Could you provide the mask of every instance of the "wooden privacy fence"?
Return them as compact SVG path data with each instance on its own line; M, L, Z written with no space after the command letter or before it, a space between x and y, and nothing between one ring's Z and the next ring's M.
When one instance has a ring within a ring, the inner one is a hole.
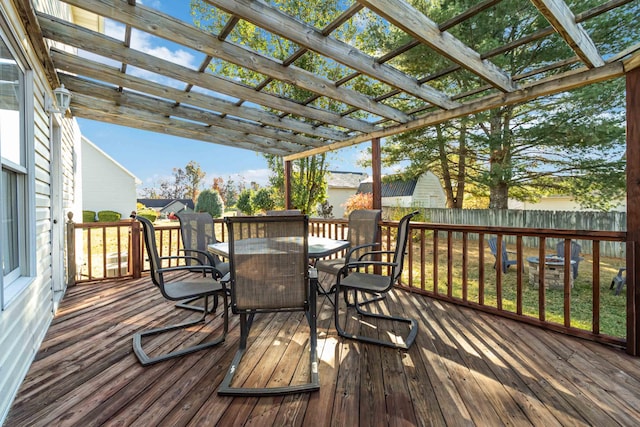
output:
M603 231L626 231L626 212L558 211L495 209L459 209L437 208L425 208L421 210L430 223L441 224L506 227L519 228L534 228ZM600 251L601 256L625 258L626 254L626 244L619 242L601 242ZM529 236L523 236L523 242L526 247L537 248L540 241ZM593 254L592 244L585 239L581 244L583 254ZM515 236L505 236L506 242L510 244L516 244ZM553 240L546 240L547 249L555 248ZM460 238L460 234L455 237Z
M410 291L588 339L624 347L626 343L626 295L615 296L609 289L610 280L625 262L625 258L604 256L602 248L625 242L627 233L619 231L598 231L418 223L412 223L407 259L400 286ZM128 220L115 223L68 224L69 248L75 248L79 256L69 258L68 265L78 267L69 284L125 277L139 277L146 268L146 261L139 223ZM590 253L582 253L577 279L573 280L570 261L566 259L562 270L549 271L543 267L533 272L534 264L527 262L527 258L534 257L544 260L547 255L555 254L555 244L562 241L566 243L574 241L591 248ZM182 246L178 223L155 226L161 256L177 255ZM346 220L312 219L310 223L310 234L337 239L346 239L348 230ZM517 262L503 274L501 257L495 258L490 251L487 242L490 237L497 237L499 254L504 245L511 252L510 257ZM382 249L393 248L397 222L382 221ZM223 241L227 236L222 220L213 220L217 225L216 235ZM615 318L605 324L619 326L603 328L601 318ZM551 273L560 288L548 287Z

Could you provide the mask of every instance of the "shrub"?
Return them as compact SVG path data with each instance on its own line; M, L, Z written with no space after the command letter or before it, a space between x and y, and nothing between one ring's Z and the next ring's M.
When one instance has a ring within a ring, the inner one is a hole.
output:
M97 213L99 223L100 222L116 222L120 220L121 216L121 214L117 212L108 210L104 210Z
M138 212L137 213L138 216L145 218L152 222L155 222L159 215L158 212L155 211L151 209L145 209Z
M236 206L243 214L248 215L254 215L254 209L251 203L252 195L252 191L248 189L244 189L240 194Z
M345 208L345 217L348 217L351 211L355 210L364 209L373 209L373 193L359 193L350 197L344 204Z
M222 198L217 190L204 190L199 194L195 208L196 212L206 212L210 214L213 218L217 218L221 217L224 210L224 204Z
M275 208L275 203L271 194L269 190L265 188L261 188L252 195L251 200L251 204L255 210L266 212Z
M85 223L91 222L95 222L96 215L96 211L84 210L82 212L82 222Z

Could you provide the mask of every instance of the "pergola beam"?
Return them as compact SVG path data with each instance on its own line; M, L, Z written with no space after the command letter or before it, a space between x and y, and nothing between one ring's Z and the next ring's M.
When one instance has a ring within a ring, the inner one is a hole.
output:
M416 80L387 65L376 63L375 59L336 39L324 35L313 27L292 18L276 9L256 0L204 0L207 2L229 13L240 16L244 19L309 49L317 52L332 59L389 85L403 90L409 94L427 101L444 109L456 108L459 104L451 100L447 95L428 86L420 86Z
M581 25L577 23L575 17L565 2L561 0L531 0L532 2L540 12L550 23L589 68L603 66L605 63L597 50L596 46Z
M382 130L355 137L342 141L329 144L323 147L287 156L286 160L293 160L362 143L375 138L382 138L433 125L457 118L508 105L515 104L581 87L587 84L591 84L623 76L624 72L622 63L616 62L598 68L577 70L573 74L563 75L526 86L515 92L491 95L467 103L458 108L452 110L429 113L407 124L389 127Z

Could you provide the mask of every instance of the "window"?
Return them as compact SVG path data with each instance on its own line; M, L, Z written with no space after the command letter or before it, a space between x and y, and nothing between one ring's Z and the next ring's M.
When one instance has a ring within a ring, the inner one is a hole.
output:
M2 310L28 283L29 267L28 244L29 240L27 206L29 200L27 188L29 173L27 149L25 102L26 94L25 73L7 38L2 26L0 26L0 158L2 173L0 177L0 256L2 271L0 278L0 301Z

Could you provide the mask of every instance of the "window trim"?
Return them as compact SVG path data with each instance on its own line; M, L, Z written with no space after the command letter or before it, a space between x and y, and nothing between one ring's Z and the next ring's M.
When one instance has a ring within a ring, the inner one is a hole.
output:
M24 223L19 226L19 241L24 243L19 249L20 257L19 277L5 284L4 277L0 274L0 311L4 311L10 304L36 280L37 266L36 239L36 216L35 149L35 127L34 119L35 115L34 86L34 72L29 68L29 64L24 54L16 40L15 34L8 25L5 14L0 12L0 37L6 45L23 73L22 89L24 98L23 107L23 120L21 132L21 144L24 144L24 165L18 165L8 160L2 160L2 167L22 175L18 188L19 194L23 199L18 215Z

